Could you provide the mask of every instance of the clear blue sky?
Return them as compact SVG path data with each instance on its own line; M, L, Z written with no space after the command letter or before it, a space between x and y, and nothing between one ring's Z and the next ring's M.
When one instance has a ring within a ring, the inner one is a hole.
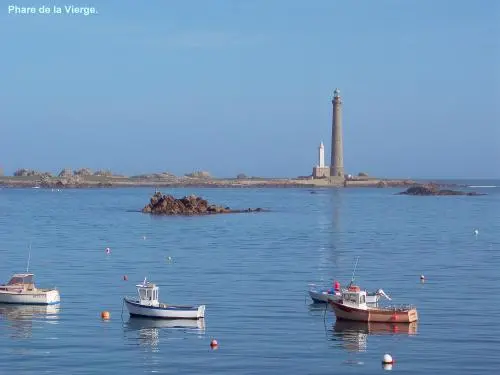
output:
M421 0L341 1L328 0L302 1L253 0L143 1L94 1L98 16L7 15L8 2L2 2L0 15L0 163L6 174L22 167L57 172L64 167L108 168L123 174L164 171L181 174L195 170L207 170L216 176L233 176L240 172L261 176L293 176L310 174L317 161L317 146L323 140L329 160L331 128L331 95L338 86L344 99L344 140L346 172L366 171L376 176L500 178L500 1ZM10 1L19 6L72 3L60 1Z

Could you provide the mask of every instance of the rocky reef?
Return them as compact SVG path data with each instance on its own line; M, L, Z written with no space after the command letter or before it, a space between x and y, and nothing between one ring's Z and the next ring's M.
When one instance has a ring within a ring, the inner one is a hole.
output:
M156 192L151 199L149 204L146 205L142 210L142 212L160 215L184 215L188 216L193 215L204 215L213 214L232 213L255 212L261 212L266 211L260 208L236 210L229 207L225 207L217 205L211 204L206 200L200 197L193 195L188 196L178 199L171 195L164 195L160 192Z
M413 186L404 191L396 194L402 195L425 196L455 196L460 195L473 196L486 195L486 194L474 192L459 191L447 189L441 189L436 185L423 185L419 186Z

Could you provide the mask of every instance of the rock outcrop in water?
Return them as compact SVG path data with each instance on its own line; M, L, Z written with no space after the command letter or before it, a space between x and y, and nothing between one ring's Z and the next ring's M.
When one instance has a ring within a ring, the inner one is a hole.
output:
M177 199L171 195L164 195L160 192L156 192L151 199L149 204L142 209L142 212L161 215L204 215L211 214L232 213L255 212L261 212L265 210L259 208L253 209L249 208L244 210L236 210L226 207L210 204L203 198L192 195Z
M441 190L438 186L434 185L423 185L421 186L414 186L409 188L405 191L404 191L397 194L403 195L426 196L451 196L462 195L471 196L486 195L486 194L474 192L469 192L446 189Z

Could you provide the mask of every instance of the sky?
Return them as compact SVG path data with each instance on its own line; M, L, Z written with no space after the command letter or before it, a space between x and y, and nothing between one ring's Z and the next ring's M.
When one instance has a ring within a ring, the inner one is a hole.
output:
M98 1L82 3L62 1L10 0L0 4L0 166L7 175L22 167L58 173L62 168L106 168L125 175L166 171L179 175L203 169L220 178L237 175L291 177L310 174L317 160L319 142L324 141L326 158L329 164L333 90L339 87L343 100L344 167L347 173L365 172L382 177L443 178L500 178L500 2L493 0L397 0L363 1L200 0ZM39 6L95 6L98 15L38 14ZM8 5L37 7L37 14L22 15L8 14Z

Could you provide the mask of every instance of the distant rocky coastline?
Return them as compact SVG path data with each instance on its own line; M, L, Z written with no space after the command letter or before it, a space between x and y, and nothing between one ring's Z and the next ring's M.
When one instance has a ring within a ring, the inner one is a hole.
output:
M200 197L193 195L188 196L178 199L171 195L164 195L160 192L156 192L152 197L149 204L146 205L142 210L142 212L158 215L167 215L171 216L178 215L182 216L203 215L233 213L256 212L261 212L266 211L261 208L249 209L233 209L219 205L211 204L206 200Z
M398 188L423 185L423 183L408 179L384 179L368 176L364 173L354 177L329 179L325 178L313 178L309 176L301 176L294 178L267 178L252 176L240 173L233 178L216 178L206 171L195 171L179 176L166 172L143 174L132 176L124 176L113 173L109 170L98 170L94 172L88 168L75 169L65 168L56 174L23 168L16 171L13 176L0 176L0 187L9 188L30 188L34 187L47 189L78 188L108 188L143 187L160 188L167 187L172 188L183 187L216 188L332 188L336 187L353 188L360 187L371 188L375 187L382 188ZM441 188L446 186L440 184Z
M431 184L427 184L429 185L413 186L404 191L396 194L402 195L425 196L474 196L487 195L483 193L461 191L446 189L439 189L439 186Z

